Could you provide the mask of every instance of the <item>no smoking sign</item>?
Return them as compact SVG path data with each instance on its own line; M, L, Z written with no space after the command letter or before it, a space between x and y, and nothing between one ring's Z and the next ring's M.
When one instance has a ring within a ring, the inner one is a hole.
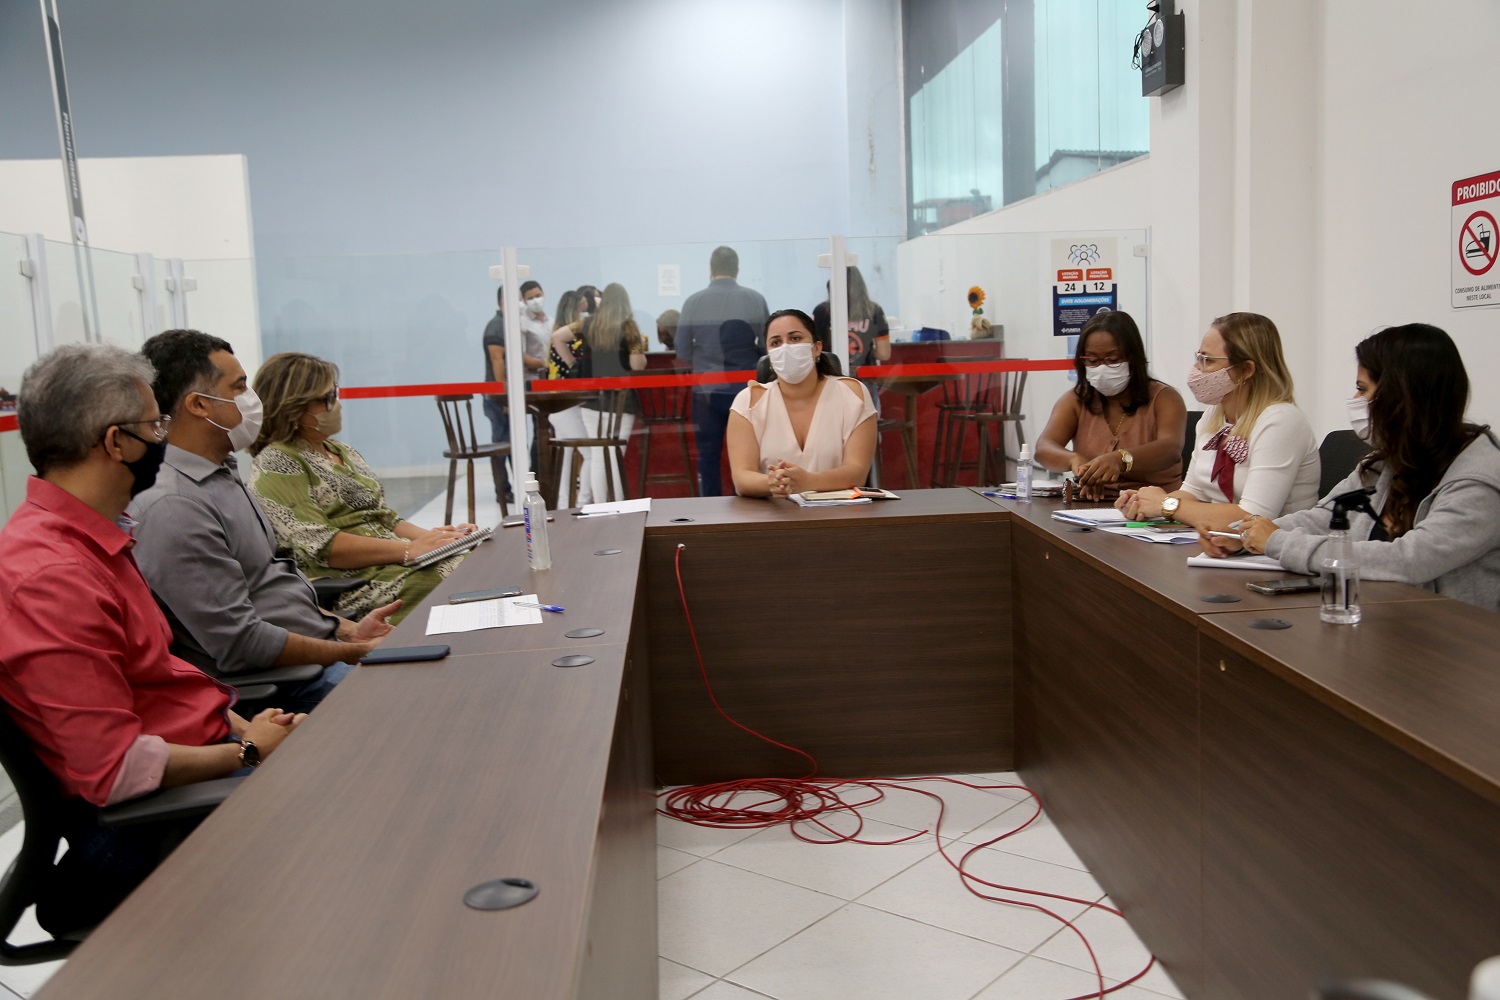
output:
M1452 306L1458 308L1500 305L1500 268L1495 267L1500 250L1500 234L1497 230L1496 212L1500 212L1500 170L1454 182L1452 189L1452 218L1453 236L1451 244Z

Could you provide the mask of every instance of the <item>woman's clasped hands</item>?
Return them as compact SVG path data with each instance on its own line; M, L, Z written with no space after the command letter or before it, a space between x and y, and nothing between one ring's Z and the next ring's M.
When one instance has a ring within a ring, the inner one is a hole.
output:
M802 468L782 460L776 460L768 464L767 473L769 491L772 496L788 497L793 494L803 492L810 488L807 484L808 473Z

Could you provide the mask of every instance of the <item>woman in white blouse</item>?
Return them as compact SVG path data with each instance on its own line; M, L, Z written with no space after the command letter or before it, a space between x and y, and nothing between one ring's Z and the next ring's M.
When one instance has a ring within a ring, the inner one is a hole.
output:
M1308 420L1295 403L1292 378L1285 364L1278 330L1268 317L1239 311L1217 318L1204 336L1187 381L1197 402L1210 407L1200 424L1190 465L1182 488L1170 494L1155 486L1122 493L1116 505L1131 519L1166 517L1209 530L1222 530L1252 514L1272 518L1311 507L1317 500L1321 469L1317 442Z
M770 315L766 328L766 347L776 379L768 384L750 383L733 401L726 438L735 489L740 496L760 497L853 487L865 483L876 446L876 411L864 386L858 380L833 376L834 367L823 356L812 318L798 309L784 309Z

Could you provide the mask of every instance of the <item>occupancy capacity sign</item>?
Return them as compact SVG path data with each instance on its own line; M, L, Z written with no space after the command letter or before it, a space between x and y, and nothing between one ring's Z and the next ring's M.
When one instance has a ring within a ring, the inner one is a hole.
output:
M1500 170L1454 182L1452 189L1452 237L1450 247L1452 279L1452 305L1456 308L1500 305L1500 268L1495 265L1500 246L1497 242L1497 216L1500 212Z

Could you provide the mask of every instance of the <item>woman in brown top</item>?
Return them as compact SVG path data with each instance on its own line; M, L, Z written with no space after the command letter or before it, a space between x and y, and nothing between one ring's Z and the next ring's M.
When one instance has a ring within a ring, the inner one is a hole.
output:
M1115 311L1097 314L1082 329L1074 361L1078 384L1059 399L1038 442L1035 456L1042 466L1054 472L1073 472L1086 499L1106 499L1120 489L1152 484L1174 491L1182 482L1182 454L1186 425L1186 410L1182 398L1173 388L1149 376L1144 347L1137 325L1127 313Z

